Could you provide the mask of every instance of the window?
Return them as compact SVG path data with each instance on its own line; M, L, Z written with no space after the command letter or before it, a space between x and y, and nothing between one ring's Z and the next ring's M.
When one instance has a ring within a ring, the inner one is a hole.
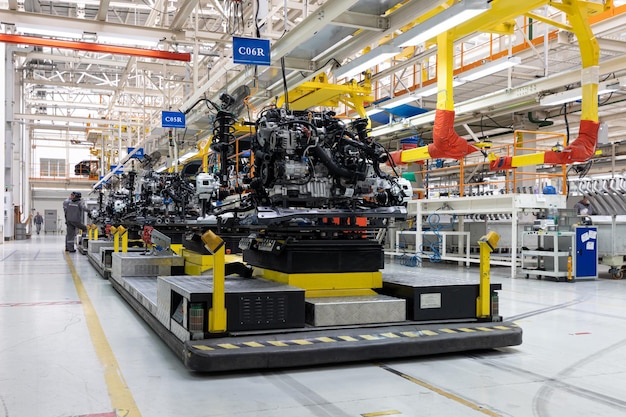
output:
M65 159L40 158L40 176L45 177L66 177L66 164Z

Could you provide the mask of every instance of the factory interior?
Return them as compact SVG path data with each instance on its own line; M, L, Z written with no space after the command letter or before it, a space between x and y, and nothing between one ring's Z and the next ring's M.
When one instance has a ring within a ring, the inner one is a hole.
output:
M620 332L626 313L626 119L626 0L94 0L0 0L0 71L5 79L0 102L2 182L0 243L0 417L276 417L374 417L381 416L528 417L625 416L626 367L617 357L626 354L626 337Z

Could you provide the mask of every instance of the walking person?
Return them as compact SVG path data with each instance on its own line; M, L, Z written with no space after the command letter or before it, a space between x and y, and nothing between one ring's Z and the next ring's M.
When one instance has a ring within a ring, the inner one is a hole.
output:
M84 235L87 229L85 224L83 223L84 215L86 208L84 203L82 200L82 193L76 191L71 194L71 198L69 202L64 202L64 207L67 229L66 242L66 246L65 250L69 252L75 252L75 241L77 230L81 230Z
M43 222L43 218L39 211L37 212L33 220L34 223L36 227L36 232L39 236Z

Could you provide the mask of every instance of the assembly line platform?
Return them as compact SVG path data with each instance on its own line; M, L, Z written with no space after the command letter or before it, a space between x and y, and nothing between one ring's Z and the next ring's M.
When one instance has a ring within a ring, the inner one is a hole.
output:
M501 322L500 323L446 324L405 324L366 326L339 328L307 329L289 332L239 335L232 335L228 337L195 341L189 341L184 344L184 362L188 369L205 372L211 372L250 369L264 369L306 366L373 360L381 360L483 349L490 349L521 344L522 330L513 323Z
M136 254L113 254L111 283L116 289L181 359L190 370L205 372L278 368L397 358L503 347L522 344L522 330L511 322L480 322L475 319L475 310L469 311L469 304L474 303L478 283L451 277L436 277L427 284L410 272L389 274L390 287L380 292L405 292L402 298L387 294L378 294L366 300L346 298L343 304L333 297L307 298L303 289L262 279L227 276L225 280L225 296L228 332L212 333L207 325L208 311L212 305L213 288L211 275L192 276L186 275L134 276L137 269L121 267L121 263L133 262L177 265L179 260L149 259ZM368 316L359 316L360 324L343 324L339 321L324 322L321 318L351 314L362 310L368 312ZM310 308L326 309L317 322L311 322ZM439 311L436 316L420 315L419 310L428 312ZM381 311L382 315L374 320L371 311ZM341 313L331 311L336 302ZM458 297L469 297L469 301L459 301ZM492 291L499 289L499 285L492 285ZM364 308L362 302L372 303ZM352 301L356 306L346 307ZM459 304L466 306L459 311ZM386 287L386 273L383 278Z

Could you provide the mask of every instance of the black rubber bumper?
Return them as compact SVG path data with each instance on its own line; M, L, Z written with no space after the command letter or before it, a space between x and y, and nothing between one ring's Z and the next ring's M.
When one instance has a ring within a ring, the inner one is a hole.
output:
M320 330L269 335L237 336L186 342L184 356L185 366L191 370L202 372L215 372L236 370L281 368L400 358L512 346L522 344L522 330L517 325L507 322L452 325L396 325L392 326L346 329Z

